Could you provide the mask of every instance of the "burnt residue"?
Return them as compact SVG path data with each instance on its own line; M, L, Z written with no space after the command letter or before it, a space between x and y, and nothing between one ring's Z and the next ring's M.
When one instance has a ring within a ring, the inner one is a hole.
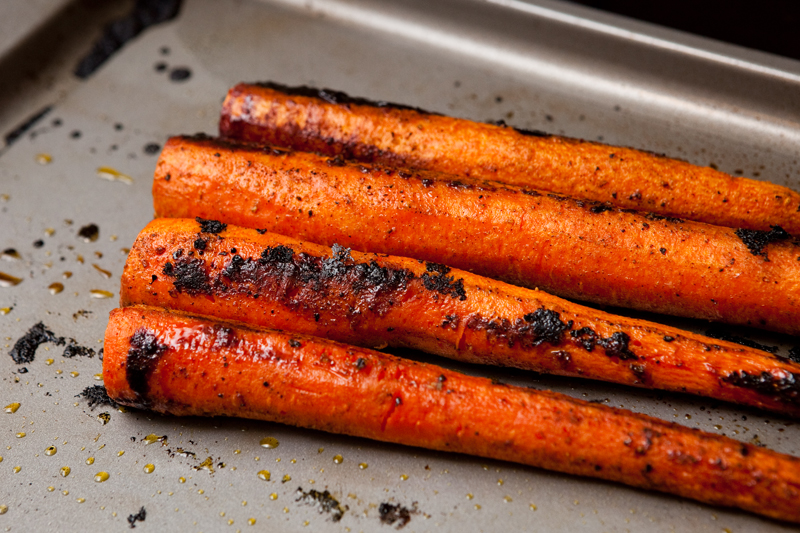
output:
M444 295L450 295L452 298L464 301L467 297L463 283L463 278L455 281L453 276L446 276L452 270L444 265L430 262L426 262L426 272L421 276L424 287L429 290L437 292Z
M466 322L466 328L477 331L485 331L487 336L497 338L507 342L509 348L519 344L522 348L530 348L538 346L546 342L556 346L560 345L563 340L563 333L572 327L572 321L564 323L557 311L541 308L514 321L504 318L488 320L478 315L471 315Z
M630 337L626 333L619 331L613 333L610 337L604 338L589 327L584 327L570 332L570 337L587 351L592 352L596 345L602 347L608 357L617 357L621 360L636 360L639 358L629 349Z
M104 29L103 33L93 45L91 50L79 61L74 71L75 75L81 79L86 79L90 76L106 61L129 41L138 35L148 27L173 19L179 12L181 0L136 0L130 12L123 17L108 24Z
M194 218L200 225L200 231L203 233L208 233L217 234L223 231L227 228L227 224L214 220L209 220L198 217Z
M743 371L735 371L722 378L722 381L735 386L749 389L784 403L793 404L799 404L798 400L800 396L800 373L793 373L787 372L785 377L777 377L766 371L759 373L753 374Z
M161 148L159 144L155 143L147 143L143 148L143 152L147 155L155 155L159 152Z
M71 339L65 348L62 356L66 358L72 358L77 356L84 357L94 357L96 354L95 350L91 348L85 346L79 345L75 339Z
M127 354L126 373L127 382L131 390L137 394L139 406L146 407L148 403L147 398L149 390L149 378L156 366L160 357L167 350L167 346L159 343L155 333L144 328L139 328L132 336L130 340L130 347Z
M767 257L767 253L764 249L767 245L773 242L790 239L791 235L779 226L771 226L770 231L766 231L747 229L736 229L734 233L741 239L752 255Z
M65 339L62 337L58 337L41 322L39 322L30 328L27 333L17 340L9 354L15 363L20 364L26 364L34 361L36 349L43 343L53 343L60 346L65 344Z
M81 227L78 232L78 236L86 242L93 242L98 240L99 234L99 228L96 224L92 223Z
M302 487L298 487L296 492L297 496L295 501L304 503L304 504L316 507L321 514L325 513L329 514L332 521L337 522L341 520L348 507L340 505L340 502L333 497L328 490L321 492L312 489L307 492L303 491Z
M108 395L105 386L101 385L95 385L87 387L75 397L80 397L86 400L90 409L93 410L97 406L107 405L113 408L117 408L117 404Z
M34 126L51 111L53 106L48 105L35 113L26 119L20 124L4 135L4 141L5 145L3 149L7 148L21 137Z
M177 258L174 263L168 262L163 266L162 273L166 276L175 278L173 283L175 290L179 293L185 292L190 295L208 294L212 291L202 258L183 256Z
M705 335L712 338L726 341L738 344L752 348L768 352L776 355L778 351L778 346L769 346L761 344L746 338L731 334L721 329L715 328L706 330Z
M126 518L131 528L136 528L136 522L141 522L145 521L146 517L146 511L143 505L138 512L130 515Z
M409 523L412 517L411 515L417 512L415 506L411 509L398 504L393 504L386 502L382 502L379 507L379 515L381 523L388 525L396 525L397 530L398 529L402 528Z
M169 77L170 81L177 82L182 82L188 80L192 74L191 70L187 67L177 67L170 70Z
M793 361L793 362L800 363L800 347L793 347L789 350L787 358Z
M384 101L375 101L360 97L353 97L343 92L324 88L320 89L306 86L288 86L273 82L267 81L253 83L252 85L268 88L292 96L301 96L313 98L318 98L330 104L347 106L352 105L359 105L413 111L427 115L439 115L416 107Z

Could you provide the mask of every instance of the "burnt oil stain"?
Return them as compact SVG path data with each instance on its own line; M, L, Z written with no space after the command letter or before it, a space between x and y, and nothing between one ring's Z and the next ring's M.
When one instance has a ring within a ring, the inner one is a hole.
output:
M87 387L76 396L86 400L90 409L93 410L97 406L107 405L113 408L117 408L117 404L108 395L106 388L102 385L94 385Z
M379 507L379 516L382 524L391 525L396 525L396 529L401 529L409 523L412 517L417 511L398 504L391 504L387 502L382 502Z
M86 242L93 242L98 240L99 234L99 228L96 224L92 223L84 226L80 228L78 232L78 236Z
M75 339L71 339L65 348L62 356L66 358L72 358L77 356L84 357L93 357L97 354L94 349L84 346L78 344Z
M227 224L214 220L209 220L198 217L194 218L200 225L200 231L203 233L219 234L227 228Z
M347 510L347 506L342 506L340 502L333 497L328 490L321 492L312 489L306 492L300 487L296 490L297 497L295 501L304 503L304 504L316 507L321 514L325 513L329 514L332 521L337 522L341 520Z
M138 406L146 408L149 403L147 399L149 391L149 378L156 366L161 356L167 350L167 346L159 343L155 333L144 328L139 328L132 336L130 340L130 347L127 354L126 375L127 381L132 391L137 394Z
M143 148L143 152L147 155L156 155L160 151L161 147L159 144L155 143L147 143Z
M41 322L39 322L30 328L28 332L15 342L14 346L9 353L14 362L18 364L27 364L34 360L36 351L39 346L44 343L53 343L59 346L66 344L64 337L58 337Z
M782 402L790 404L798 404L800 399L800 373L788 373L788 377L777 377L765 371L760 373L752 374L742 370L731 372L727 376L720 378L725 382L735 386L749 389Z
M791 235L779 226L771 226L770 231L765 231L739 228L734 231L735 235L741 239L752 255L761 256L768 260L767 255L764 249L769 243L790 239Z
M127 522L129 523L129 527L132 529L136 527L136 523L145 521L147 513L143 505L137 513L131 514L127 517Z
M177 67L170 70L169 77L170 81L177 82L184 82L190 79L192 75L191 70L187 67Z

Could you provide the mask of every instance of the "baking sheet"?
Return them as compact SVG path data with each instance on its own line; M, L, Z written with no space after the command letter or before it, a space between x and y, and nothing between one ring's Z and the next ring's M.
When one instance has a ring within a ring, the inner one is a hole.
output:
M150 181L157 156L149 145L162 145L171 133L216 132L217 110L228 87L243 79L332 87L365 97L394 101L479 120L502 119L513 125L649 149L734 173L798 187L799 111L795 101L800 77L798 63L661 29L558 2L380 1L276 2L187 0L177 20L148 30L125 47L86 82L70 84L49 112L0 157L0 249L15 248L22 258L0 261L0 271L24 279L18 286L0 287L0 308L11 308L0 320L4 354L32 326L42 320L55 334L99 350L109 311L115 306L126 249L152 216ZM368 531L399 527L380 522L380 503L406 506L411 512L405 531L576 531L783 531L789 526L747 514L595 480L577 478L507 463L386 444L272 424L239 420L164 417L141 411L89 407L78 395L102 368L98 357L63 358L63 347L43 345L25 373L6 355L0 356L0 407L19 401L15 414L0 413L0 504L9 508L0 518L1 528L70 531L128 528L127 517L145 507L146 520L135 525L143 530L215 531L219 530ZM456 363L415 353L404 354L448 367L619 406L800 456L799 428L788 419L687 396ZM298 499L297 489L329 491L347 509L341 522ZM787 351L794 339L737 328L736 333ZM99 167L109 167L132 177L132 183L98 178ZM647 316L698 331L706 331L707 323ZM89 223L99 226L99 238L88 242L78 234ZM172 82L169 74L180 67L191 70L190 78ZM281 445L271 450L259 445L264 436L277 438ZM111 291L113 298L92 299L91 290ZM167 436L166 442L146 443L149 435ZM50 295L52 283L63 283L64 291ZM99 471L110 474L106 482L93 481ZM257 477L262 470L270 471L269 482ZM210 456L213 470L199 466ZM108 279L93 264L112 273Z

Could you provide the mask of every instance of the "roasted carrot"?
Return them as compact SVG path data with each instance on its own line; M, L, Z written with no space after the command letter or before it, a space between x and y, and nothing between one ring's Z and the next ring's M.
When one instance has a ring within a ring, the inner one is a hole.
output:
M274 234L202 220L157 219L144 228L131 249L121 280L120 305L142 304L316 336L368 347L384 346L409 347L467 362L510 366L529 370L697 394L773 410L795 416L800 415L800 365L767 352L722 341L646 321L616 316L569 302L540 291L521 288L440 265L404 258L361 253L336 246L332 249Z
M509 127L502 124L487 124L444 116L405 106L350 97L340 92L299 87L288 87L273 83L243 84L231 88L223 105L220 123L220 134L228 137L369 162L426 169L496 181L609 203L618 206L725 226L769 231L776 224L791 233L800 233L800 194L787 188L770 183L732 176L708 167L701 167L653 153Z
M112 311L106 334L103 376L109 397L122 404L178 415L235 416L271 421L409 445L494 458L574 474L605 479L691 498L707 503L740 508L782 520L800 523L800 460L719 435L706 433L632 412L577 400L565 395L510 386L369 350L306 336L223 324L147 307L129 307Z
M350 163L302 152L293 153L199 137L176 137L166 144L156 168L153 190L155 213L160 217L215 219L248 227L259 228L329 246L335 243L360 250L400 255L445 264L518 285L541 288L555 295L598 303L755 326L793 334L800 333L800 245L782 231L737 230L616 209L608 206L510 186L424 171L412 172Z

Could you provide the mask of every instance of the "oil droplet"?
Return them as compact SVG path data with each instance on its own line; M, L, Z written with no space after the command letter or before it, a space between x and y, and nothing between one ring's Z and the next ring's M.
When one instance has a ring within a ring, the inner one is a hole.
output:
M226 513L223 511L219 513L221 517L224 517Z
M84 257L80 254L78 254L76 258L77 262L81 264L85 263L84 262Z
M70 374L70 376L74 378L74 377L78 377L80 375L79 372L75 371L71 371Z
M241 454L241 450L239 449L235 449L233 453L239 455L237 454Z
M481 509L481 505L479 504L475 504L474 507L476 510L480 510Z
M22 405L18 402L13 402L5 407L5 412L11 414L15 413L19 408Z
M118 452L117 455L119 457L123 456L125 452L122 450Z
M53 295L60 293L64 290L64 286L62 283L58 282L54 282L48 286L48 291Z
M333 462L336 464L341 464L343 461L343 457L340 455L338 454L333 457Z
M21 466L14 466L12 470L15 474L20 472L21 470Z
M293 458L293 459L290 460L291 465L292 464L296 464L297 462L297 460Z
M714 425L713 427L718 430L721 430L722 428L722 426L720 425Z
M200 493L201 495L204 494L204 490L203 489L200 489L197 491L199 495Z
M46 228L45 231L44 231L47 236L53 236L55 233L55 229L53 228Z
M48 358L45 362L46 365L52 365L54 361L54 359L50 358Z
M85 502L85 498L77 498L77 503L83 503Z
M3 457L1 455L0 457L0 463L4 462L3 461Z
M538 509L536 505L534 504L530 504L529 507L532 511L536 511Z
M324 449L325 448L321 447L318 449L318 453L320 454L323 453Z
M283 510L284 513L289 513L289 511L288 507L284 507Z
M0 515L7 513L8 509L9 508L5 505L0 505Z
M62 275L62 276L64 279L68 279L72 276L72 272L68 271L65 271Z
M48 486L47 489L48 492L53 492L55 489L56 488L52 486Z
M98 271L104 278L109 279L112 277L112 273L109 271L102 268L98 265L93 263L92 265L94 269Z
M11 307L2 307L4 308L0 308L0 315L6 315L10 313L12 309Z
M183 483L182 484L186 482L186 479L184 477L180 477L179 479L179 483Z
M404 474L403 473L400 477L401 480L404 481L408 479L408 475Z
M102 373L98 373L93 375L94 380L99 381L103 381L103 375Z
M269 497L269 499L273 501L278 499L278 494L276 493L271 493Z
M60 469L60 474L62 477L66 477L70 474L71 470L69 466L65 466Z
M359 464L359 468L363 470L364 470L368 468L368 464L363 462Z
M95 460L95 458L93 457L88 457L85 462L87 465L91 465L94 464Z
M152 464L146 464L143 469L143 471L147 474L153 473L155 469L155 466Z
M2 272L0 272L0 287L10 287L15 286L19 284L24 280L21 279Z
M504 484L504 480L502 479L498 479L497 481L497 485L502 486Z
M287 474L285 475L284 475L282 479L282 483L287 483L285 482L291 481L291 477Z
M508 503L512 502L514 500L509 496L508 495L504 497L504 501Z
M107 481L110 477L108 473L104 471L97 473L94 477L94 481L99 483Z
M248 520L248 524L251 525L251 526L256 524L256 519L254 518L249 518Z
M46 448L44 453L45 453L46 456L52 456L56 454L57 453L57 449L56 446L50 446Z
M69 490L64 490L63 489L62 494L66 496L67 495L69 494Z
M272 449L277 448L279 445L279 441L276 439L272 437L266 437L262 439L261 438L260 445L265 448Z
M133 183L133 179L129 176L122 173L110 167L103 166L97 169L97 175L99 178L111 181L119 181L129 185Z
M16 437L19 438L23 438L27 435L26 434L25 432L18 432L17 434L16 432Z
M229 519L228 521L228 525L232 525L234 524L234 520L233 519Z
M475 496L471 493L468 493L466 496L468 500L472 500L474 497Z
M36 155L36 162L42 165L46 165L52 162L52 156L46 153L40 153Z
M97 299L102 299L111 298L114 296L112 292L104 290L92 289L94 290L90 290L90 294L92 298Z
M265 481L269 481L271 478L271 473L266 470L262 470L257 473L257 477L262 480Z
M56 373L59 375L63 373L63 370L62 369L58 369L57 368Z

